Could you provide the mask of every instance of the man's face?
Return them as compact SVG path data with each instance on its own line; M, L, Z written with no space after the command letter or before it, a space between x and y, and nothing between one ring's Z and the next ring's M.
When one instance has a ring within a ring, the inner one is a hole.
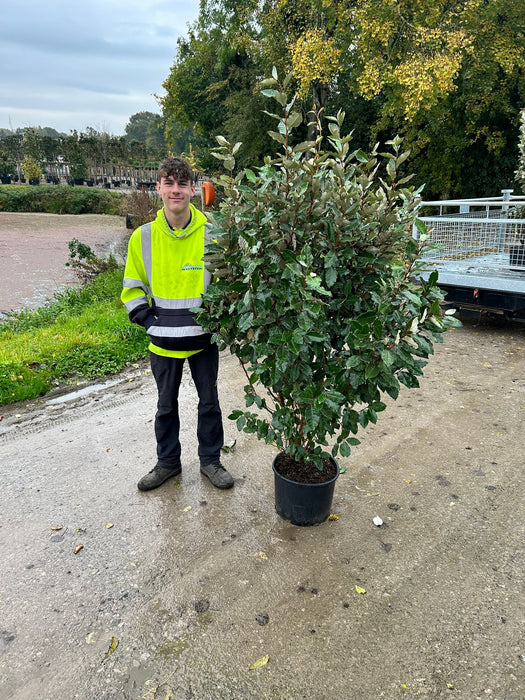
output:
M178 228L184 226L187 222L181 223L180 219L187 215L189 218L189 207L190 201L195 192L195 187L192 182L180 179L176 180L171 176L163 176L156 186L163 202L166 215L169 223L175 222Z

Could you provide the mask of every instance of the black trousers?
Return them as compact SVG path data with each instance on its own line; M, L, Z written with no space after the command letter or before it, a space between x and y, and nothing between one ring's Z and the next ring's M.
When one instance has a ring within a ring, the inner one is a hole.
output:
M166 357L151 353L150 357L152 372L156 381L158 392L157 412L155 418L155 432L157 443L157 465L164 468L175 469L181 465L181 447L179 439L180 426L178 398L184 363L187 359L199 399L197 425L198 453L201 465L211 464L219 461L224 439L222 418L217 389L218 363L219 358L218 347L213 345L187 358L178 358Z

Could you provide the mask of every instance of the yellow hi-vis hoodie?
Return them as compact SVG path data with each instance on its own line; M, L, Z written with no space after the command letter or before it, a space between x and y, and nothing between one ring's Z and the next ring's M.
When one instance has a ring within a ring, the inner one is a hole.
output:
M191 220L187 227L179 230L170 228L162 208L154 221L135 230L130 238L124 276L123 290L121 296L131 321L144 327L150 337L150 350L156 354L182 357L207 347L211 336L200 327L189 309L202 306L202 295L208 286L211 276L204 266L203 257L205 251L206 217L191 204Z

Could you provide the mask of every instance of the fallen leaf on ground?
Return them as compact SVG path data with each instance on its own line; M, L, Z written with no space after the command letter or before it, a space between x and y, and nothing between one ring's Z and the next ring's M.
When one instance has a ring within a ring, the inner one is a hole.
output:
M366 594L366 589L363 588L356 585L355 588L356 592L359 594Z
M105 524L105 528L108 529L112 528L113 527L113 523L109 522L106 522Z
M78 554L83 548L83 545L81 544L74 548L74 554Z
M146 691L144 695L142 696L142 700L155 700L158 688L158 683L154 680L145 680L144 687Z
M228 453L234 452L234 451L236 444L236 440L232 440L225 444L221 448L223 452Z
M265 552L261 551L256 555L256 556L262 559L267 560L268 558Z
M183 509L183 512L187 512L191 510L192 510L192 506L188 506Z
M328 517L328 520L331 521L337 521L339 518L340 517L334 514L330 514Z
M55 525L51 526L51 530L54 531L61 531L59 530L63 529L63 525L59 524L60 525Z
M268 663L269 659L269 655L265 655L265 656L260 658L256 661L250 666L249 670L254 670L260 668L264 666Z
M110 644L109 648L104 658L104 660L105 660L114 653L119 644L119 640L115 637L111 637Z

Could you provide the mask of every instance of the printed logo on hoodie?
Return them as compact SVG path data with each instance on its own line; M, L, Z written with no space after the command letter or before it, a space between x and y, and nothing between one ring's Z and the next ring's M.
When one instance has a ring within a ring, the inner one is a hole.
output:
M203 266L201 265L197 265L189 264L187 263L181 267L181 270L184 271L199 270L203 270Z

